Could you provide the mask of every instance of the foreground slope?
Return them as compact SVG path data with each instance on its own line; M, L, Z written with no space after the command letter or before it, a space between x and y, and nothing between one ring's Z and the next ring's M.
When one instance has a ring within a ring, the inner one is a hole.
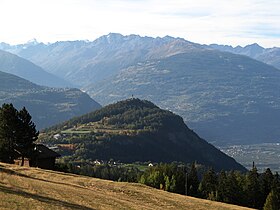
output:
M138 99L129 99L113 104L109 105L98 110L80 117L74 118L61 124L48 129L47 133L40 135L40 140L45 143L55 143L59 144L64 143L71 143L75 148L71 153L67 152L71 157L72 161L78 161L82 159L92 161L97 159L106 160L114 159L123 162L149 161L158 162L168 162L179 161L189 163L196 161L202 164L213 167L218 170L245 170L245 168L239 164L232 158L226 155L204 140L199 137L198 135L188 128L181 117L170 112L159 108L149 101L145 101ZM60 134L61 138L56 138L56 134Z
M0 208L5 209L89 209L179 209L216 210L244 210L248 208L231 205L215 202L179 195L158 190L140 184L124 183L108 181L70 174L63 173L32 168L21 167L0 163Z
M77 89L71 88L51 88L43 86L40 86L21 78L11 74L5 73L0 71L0 106L4 103L13 103L16 107L21 109L24 105L28 110L33 118L33 120L39 129L61 122L75 116L83 114L101 107L100 105L88 96L88 95Z

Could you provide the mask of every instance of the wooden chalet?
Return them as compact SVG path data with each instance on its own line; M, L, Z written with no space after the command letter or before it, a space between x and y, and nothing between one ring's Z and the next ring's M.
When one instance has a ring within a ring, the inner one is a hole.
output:
M50 149L46 146L42 144L36 144L34 150L34 154L32 158L24 158L24 166L39 167L39 168L53 170L55 166L55 161L57 157L60 157L60 154L59 154L54 151ZM14 160L15 164L20 165L22 160L21 161L20 153L16 151L18 154L18 158Z
M61 155L50 149L46 146L42 144L36 144L35 148L35 152L34 159L33 157L30 161L30 166L34 167L38 167L44 169L54 169L55 163L56 158L61 156Z

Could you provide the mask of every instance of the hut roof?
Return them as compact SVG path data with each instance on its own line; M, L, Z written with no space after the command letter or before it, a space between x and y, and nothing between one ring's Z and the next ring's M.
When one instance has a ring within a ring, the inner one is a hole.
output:
M46 146L42 144L36 144L35 147L36 154L37 156L35 157L40 158L50 158L54 157L52 158L60 157L61 155L50 149Z

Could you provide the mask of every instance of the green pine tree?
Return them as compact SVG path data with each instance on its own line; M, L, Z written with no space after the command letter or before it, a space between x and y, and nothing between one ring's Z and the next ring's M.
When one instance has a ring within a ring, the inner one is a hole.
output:
M268 195L266 199L266 201L264 205L264 210L279 210L280 208L280 195L279 190L275 190L273 189Z
M173 175L172 175L170 183L170 192L176 192L176 183L177 185L176 181L176 177Z
M247 176L246 183L246 190L245 190L247 197L247 203L248 207L255 208L260 208L262 207L261 202L261 194L259 178L259 175L256 167L253 162L253 166L252 168L249 172Z
M227 193L226 198L227 196L227 201L225 201L232 204L241 205L245 205L244 198L243 184L242 181L244 180L242 175L238 172L230 171L228 175L227 176Z
M165 189L166 191L170 191L170 181L168 176L166 175L164 176L165 184Z
M18 130L19 132L19 127L20 123L17 116L18 115L18 111L16 110L12 104L3 104L1 108L0 109L0 146L1 156L0 154L1 161L9 163L13 163L15 158L15 150L14 152L15 146L15 142L17 142L18 141L20 136Z
M225 202L228 203L229 201L228 195L229 187L227 181L227 176L225 172L223 171L221 171L219 175L218 181L217 194L217 201Z
M22 157L22 161L21 165L25 164L24 163L24 157L28 157L31 158L33 154L35 144L34 143L38 138L39 133L36 129L36 127L34 123L31 119L32 119L31 115L28 112L24 106L23 109L18 112L18 117L20 121L19 132L20 136L21 137L17 139L16 144L16 149L20 152Z
M198 191L199 183L198 176L196 168L195 163L192 163L190 171L187 175L187 195L192 196L198 196Z
M261 199L262 205L263 206L269 193L271 192L273 184L274 177L270 169L268 167L265 172L260 176L260 183L261 193L262 201Z
M13 104L3 104L0 110L0 160L4 162L13 163L16 156L19 154L22 156L22 166L23 164L24 157L31 157L34 150L34 142L37 140L39 132L36 130L36 126L31 120L31 116L25 108L19 111L15 108L14 108Z
M213 199L213 195L216 195L216 193L218 182L217 176L214 170L211 168L204 174L201 182L199 186L199 190L202 196L203 197L209 199L211 196L211 199Z

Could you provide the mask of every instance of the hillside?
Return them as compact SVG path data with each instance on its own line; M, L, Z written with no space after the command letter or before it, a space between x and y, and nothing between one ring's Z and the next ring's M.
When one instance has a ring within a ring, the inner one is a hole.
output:
M268 64L280 69L280 48L278 47L268 48L264 48L255 43L255 44L248 45L244 47L239 46L235 47L230 46L226 45L220 45L214 44L210 45L210 47L218 50L223 51L229 52L237 54L249 56L250 57Z
M170 110L182 116L188 125L208 141L213 142L217 145L224 144L247 144L261 142L278 142L280 134L279 130L280 120L280 82L279 84L280 73L277 69L258 61L249 58L245 56L211 50L198 50L180 54L161 59L151 60L139 63L123 69L120 73L105 80L87 87L86 90L90 95L102 104L106 104L129 97L133 94L138 97L149 100L157 104L161 107Z
M0 71L13 74L39 85L54 87L72 87L74 86L70 83L54 75L47 72L40 67L36 65L25 59L19 57L11 53L0 50Z
M196 161L202 164L213 167L218 170L245 170L245 168L204 140L186 126L181 117L170 112L159 108L149 101L144 101L137 99L128 99L102 108L94 112L70 120L46 130L39 138L41 142L54 145L60 144L71 144L74 148L71 152L68 149L59 151L63 155L67 155L67 159L74 162L83 160L92 161L97 159L106 160L112 159L127 163L139 161L143 162L147 161L158 162L170 162L177 161L189 163Z
M165 209L186 209L209 210L244 210L249 208L242 207L205 200L180 195L158 190L139 184L125 183L108 181L81 176L33 168L28 168L0 163L0 208L3 209L77 209Z
M0 71L0 104L7 103L13 103L16 107L21 109L24 105L26 107L32 116L35 123L39 129L58 123L71 118L72 117L77 116L96 109L101 107L100 105L88 96L88 95L77 89L65 88L51 88L37 85L19 77L9 74Z

